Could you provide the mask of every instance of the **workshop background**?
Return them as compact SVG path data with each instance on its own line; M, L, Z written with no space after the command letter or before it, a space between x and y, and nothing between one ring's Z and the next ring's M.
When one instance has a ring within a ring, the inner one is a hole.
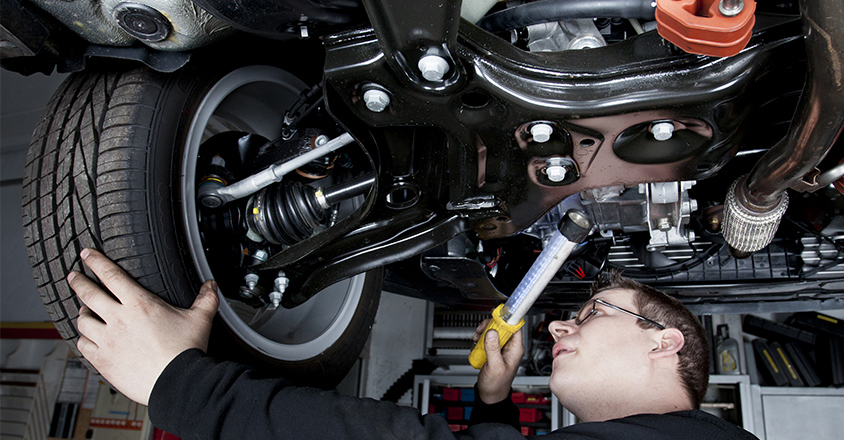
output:
M115 399L114 394L71 357L66 345L59 340L42 305L30 273L22 235L20 191L29 139L48 99L65 75L23 77L0 69L0 86L2 110L0 156L0 213L3 219L0 234L0 307L2 386L0 410L0 440L55 437L66 438L125 439L171 438L151 428L144 408L123 399ZM428 302L384 292L373 330L357 365L338 389L340 393L381 399L387 394L398 403L441 414L457 429L463 428L470 412L475 372L463 361L468 353L467 342L456 344L446 342L466 337L484 314L443 309ZM811 387L813 379L770 386L778 378L769 376L767 386L758 385L765 377L765 366L756 364L753 341L758 335L772 340L790 314L759 314L756 319L732 314L704 318L715 335L720 324L728 333L722 342L714 335L717 353L734 354L738 359L737 374L714 375L705 409L745 427L762 439L792 439L804 436L814 439L838 439L844 430L844 389L833 387ZM520 406L525 433L539 434L577 421L549 393L546 377L518 377L514 396ZM842 325L844 310L823 311L826 320ZM541 333L544 315L530 319L531 338Z

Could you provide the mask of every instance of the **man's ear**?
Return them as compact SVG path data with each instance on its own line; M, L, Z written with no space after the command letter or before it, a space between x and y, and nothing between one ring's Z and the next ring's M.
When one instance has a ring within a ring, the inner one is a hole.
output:
M650 359L657 359L672 356L681 350L685 344L685 340L681 330L674 328L667 328L659 331L656 338L657 346L649 354Z

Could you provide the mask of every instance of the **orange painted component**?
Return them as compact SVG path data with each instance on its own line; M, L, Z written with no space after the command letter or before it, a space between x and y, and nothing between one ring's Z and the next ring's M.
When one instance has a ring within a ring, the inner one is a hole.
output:
M731 56L740 52L750 40L755 19L755 8L756 4L754 0L744 0L744 8L736 16L725 16L719 10L720 0L657 0L656 16L658 33L663 37L689 53L721 57Z

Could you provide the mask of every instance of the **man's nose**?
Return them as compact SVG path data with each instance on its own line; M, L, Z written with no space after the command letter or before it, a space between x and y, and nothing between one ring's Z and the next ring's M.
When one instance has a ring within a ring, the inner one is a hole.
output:
M549 331L555 341L559 340L562 336L573 333L577 329L573 318L566 321L552 321L549 325Z

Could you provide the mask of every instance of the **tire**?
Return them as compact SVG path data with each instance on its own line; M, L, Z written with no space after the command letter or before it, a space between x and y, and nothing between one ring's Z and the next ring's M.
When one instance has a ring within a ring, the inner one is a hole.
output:
M23 186L23 221L28 255L38 289L50 317L78 356L76 322L80 303L64 279L70 270L84 270L77 255L85 247L94 247L105 253L150 291L176 306L189 307L203 280L214 278L203 250L202 237L198 230L193 181L201 136L228 128L265 134L277 128L285 109L295 102L305 84L286 71L270 66L245 66L230 72L188 66L170 75L141 68L126 70L95 69L71 75L55 93L34 133L28 154ZM279 311L266 323L256 329L247 325L240 306L230 304L221 293L221 304L208 352L258 366L271 367L277 372L323 388L333 387L351 369L366 341L377 309L383 278L383 269L361 274L325 289L300 307ZM274 106L251 110L270 101Z

